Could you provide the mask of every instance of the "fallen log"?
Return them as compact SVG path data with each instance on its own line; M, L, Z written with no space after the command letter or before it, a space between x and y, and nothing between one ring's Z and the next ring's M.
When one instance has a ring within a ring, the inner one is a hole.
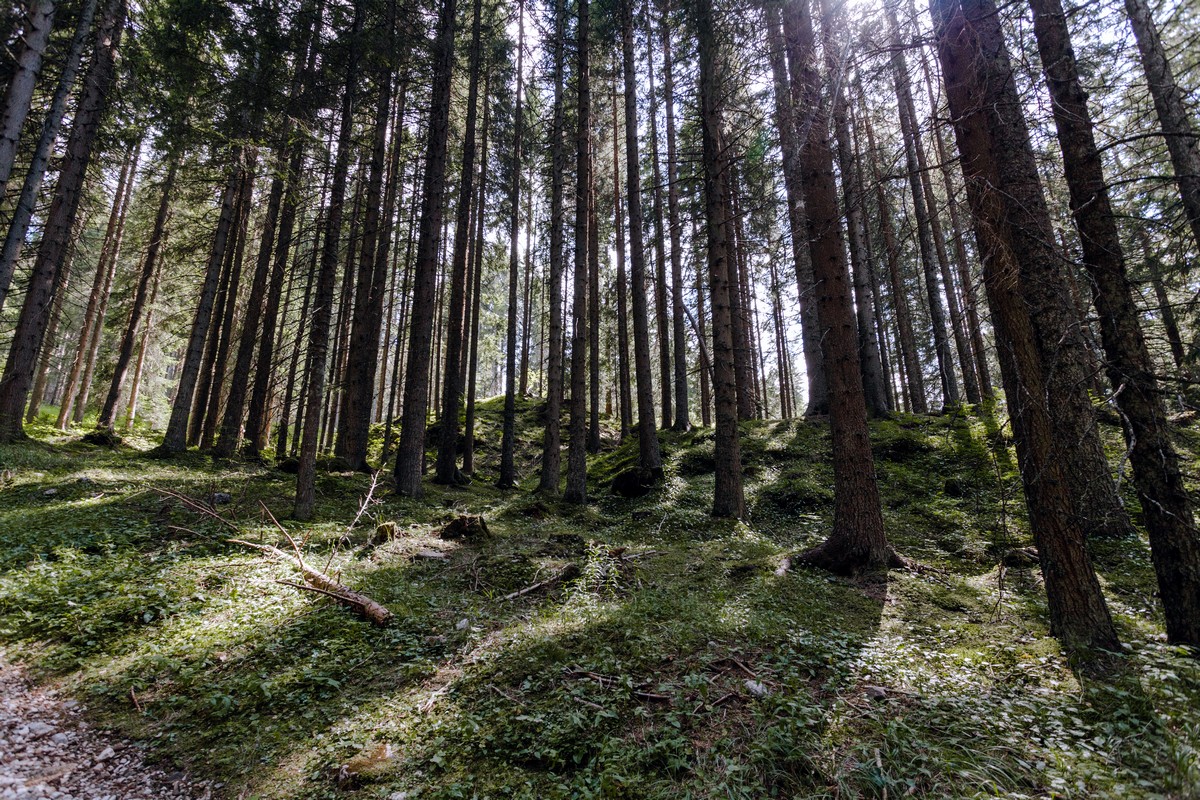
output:
M298 548L294 557L273 546L255 543L239 539L229 539L228 541L258 550L277 560L291 564L301 573L307 585L285 582L284 585L311 591L328 596L378 626L385 627L394 616L392 612L381 604L366 596L352 590L339 583L323 573L309 566L300 555Z

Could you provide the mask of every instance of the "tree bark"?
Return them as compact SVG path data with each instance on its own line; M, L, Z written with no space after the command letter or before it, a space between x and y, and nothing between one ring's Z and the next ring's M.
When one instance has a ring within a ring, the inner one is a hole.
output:
M655 83L655 68L653 54L653 33L651 22L650 0L645 2L647 76L649 99L649 112L650 156L652 181L655 269L654 281L655 315L659 361L659 378L661 425L664 430L674 427L674 415L672 385L673 379L671 346L673 335L668 312L664 215L658 127L658 101ZM630 4L634 0L624 0Z
M926 166L923 149L920 144L907 64L904 54L898 23L893 7L888 5L888 13L893 48L891 63L905 153L906 164L918 234L918 239L938 368L944 408L954 408L960 404L958 381L954 371L954 356L951 350L939 285L939 274L933 227L933 216L937 210L928 206L922 179ZM953 291L952 287L946 287L947 293Z
M41 70L44 54L52 28L56 7L55 0L30 0L25 18L25 25L19 40L19 46L0 111L0 197L4 196L8 181L11 175L21 131L29 111L37 78Z
M78 399L80 418L85 409L92 370L103 329L104 320L114 278L127 214L132 194L140 152L140 140L130 144L118 181L90 296L80 331L81 339L65 385L56 425L61 430L65 430Z
M1087 552L1083 526L1075 513L1074 496L1065 472L1077 466L1060 447L1049 405L1058 401L1049 384L1062 379L1055 375L1063 330L1062 319L1048 318L1038 293L1056 288L1040 286L1036 267L1053 273L1052 254L1042 254L1041 263L1025 263L1049 222L1008 54L995 5L989 0L930 0L937 43L979 247L996 336L1005 391L1011 411L1021 474L1048 598L1051 631L1069 650L1117 649L1118 638Z
M101 19L93 55L72 125L64 163L54 194L22 307L13 335L12 344L0 381L0 442L11 442L24 437L22 421L37 359L68 256L85 178L107 101L126 12L125 0L108 0Z
M518 253L524 125L524 0L518 0L518 36L516 70L517 76L514 115L515 123L513 136L512 171L510 190L511 215L509 229L508 302L506 336L505 397L503 416L500 471L497 486L501 489L512 489L516 483L515 464L517 339L519 262Z
M587 499L586 475L587 391L587 320L589 191L592 167L590 149L591 128L590 71L589 55L590 17L589 0L578 0L576 36L576 87L577 93L576 144L575 222L571 372L571 395L569 408L568 461L563 501L583 506ZM633 224L631 215L630 227L632 234Z
M682 264L682 225L681 221L675 115L674 68L668 16L669 9L665 4L660 16L659 33L662 41L663 63L663 80L667 153L667 218L671 249L672 313L674 351L673 356L675 397L673 430L686 432L691 426L689 403L683 269Z
M626 235L624 219L621 186L622 173L619 155L619 127L616 83L618 71L614 55L612 100L613 158L613 171L614 229L616 256L617 332L617 352L620 437L622 443L632 431L632 381L629 361L628 298L628 283L626 267Z
M1117 404L1123 414L1135 485L1141 502L1166 619L1167 638L1173 643L1200 647L1200 535L1171 438L1164 405L1127 276L1123 250L1109 196L1084 89L1081 84L1061 0L1030 0L1039 52L1049 90L1075 221L1083 249L1083 265L1091 279L1108 371Z
M561 466L561 413L563 401L563 306L562 287L565 264L563 252L564 202L563 174L566 168L564 133L565 0L555 0L553 50L554 83L552 120L549 143L551 155L551 196L549 250L548 257L549 281L548 294L549 304L546 407L541 469L539 479L538 492L551 495L558 495Z
M1185 217L1189 223L1196 246L1200 248L1200 135L1195 131L1185 103L1185 93L1176 80L1164 49L1147 0L1125 0L1125 7L1137 44L1144 72L1171 161L1182 202Z
M655 422L651 366L649 319L650 312L646 289L647 281L640 185L640 160L638 138L635 56L633 37L633 0L621 0L622 50L623 59L627 201L629 220L635 384L638 419L639 465L644 479L651 478L656 481L662 478L663 466ZM663 390L663 399L669 406L669 357L660 364L667 383ZM666 338L665 326L660 318L660 338ZM670 423L669 409L663 411L664 423Z
M719 49L711 0L697 0L695 6L695 22L698 45L698 86L700 95L706 232L712 314L716 432L714 441L715 483L712 512L714 516L740 518L746 514L738 436L737 381L734 365L733 318L731 310L731 273L734 269L729 248L729 222L726 204L727 165L722 147L722 105L725 64Z
M456 15L456 0L442 0L433 59L434 70L427 130L426 164L423 179L422 209L414 269L414 276L405 378L401 428L394 473L398 492L407 497L421 497L427 415L429 406L429 378L434 316L427 311L434 307L438 261L439 238L442 227L445 191L450 108L450 94L454 63L454 34Z
M53 97L42 123L39 139L30 158L22 188L11 217L3 247L0 251L0 309L2 309L10 287L14 269L26 236L54 143L57 138L66 109L67 100L78 72L85 44L92 27L92 22L99 0L87 0L82 8L75 32ZM107 30L103 18L99 35ZM88 92L87 82L83 91Z
M817 288L817 309L821 332L822 350L829 386L835 502L833 528L826 542L800 556L802 561L843 574L886 568L892 555L886 539L870 443L851 290L837 198L827 109L817 65L816 44L807 0L787 0L795 5L802 58L792 76L803 88L803 107L811 114L808 139L801 160L806 191L808 230ZM827 1L820 4L823 30L831 29L832 19Z

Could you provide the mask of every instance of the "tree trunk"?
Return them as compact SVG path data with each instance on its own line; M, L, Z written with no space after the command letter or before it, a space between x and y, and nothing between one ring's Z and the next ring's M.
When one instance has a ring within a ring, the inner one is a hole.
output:
M108 0L97 35L93 56L74 118L64 163L46 219L41 240L22 307L13 335L12 344L0 382L0 442L11 442L24 437L22 421L37 358L68 255L85 178L109 94L118 47L126 13L125 0Z
M589 390L587 452L594 455L600 451L600 405L601 383L600 338L601 319L600 311L599 242L599 229L596 206L595 169L593 165L588 193L588 308Z
M841 25L836 30L828 29L823 31L826 68L835 88L832 115L837 147L837 155L848 234L855 308L857 315L857 337L866 409L870 416L884 416L890 411L885 391L878 343L875 334L875 310L867 279L871 255L866 242L866 223L863 216L864 199L857 182L857 167L861 160L850 134L847 103L842 89L845 77L842 73L843 55L841 46L834 39L835 35L844 36Z
M361 241L358 248L359 264L349 335L334 454L346 459L352 469L366 472L372 406L374 399L376 371L378 367L379 341L387 282L387 242L381 236L381 230L392 213L388 205L394 196L394 187L389 181L386 199L382 188L388 166L387 136L390 125L392 98L392 72L390 59L377 75L377 100ZM394 28L395 1L389 0L384 32L390 41Z
M140 388L144 372L144 368L150 332L152 328L154 310L153 306L157 296L161 277L161 271L156 271L148 300L147 321L141 333L138 345L138 355L136 360L127 403L125 426L126 432L133 431L136 419Z
M564 137L565 0L555 0L553 50L554 83L552 121L550 135L551 169L551 199L548 265L549 273L549 305L546 408L541 469L539 479L538 492L555 495L559 492L561 461L561 412L563 401L563 306L562 287L565 264L563 252L564 202L563 176L566 168L566 157Z
M700 95L706 232L712 308L713 347L713 380L715 392L716 429L715 436L715 486L712 512L714 516L740 518L746 514L738 436L737 382L734 365L733 318L731 311L731 274L734 269L729 248L726 178L728 174L722 143L722 101L726 66L719 49L711 0L697 0L695 25L698 44L698 86Z
M105 315L119 256L125 222L136 177L136 171L140 153L140 141L130 144L118 181L91 293L80 332L81 339L66 382L56 425L61 430L65 431L78 397L79 417L85 409L92 369L99 346Z
M571 371L571 394L569 411L568 461L564 502L583 505L587 498L586 483L587 329L589 188L591 184L590 116L589 0L578 0L577 7L576 51L577 55L576 72L577 104L576 129L576 159L573 303ZM630 225L632 234L633 222L631 213Z
M816 44L807 0L787 0L794 8L802 60L793 66L793 78L802 84L803 107L811 114L808 139L801 158L806 193L808 230L817 288L817 306L823 354L829 384L835 504L833 528L827 541L801 556L802 561L837 572L848 573L886 568L891 554L885 535L870 443L851 290L838 206L828 119L817 62ZM827 2L821 2L822 28L830 31L833 22Z
M1048 384L1059 380L1055 361L1061 361L1062 319L1049 319L1038 294L1048 289L1037 286L1039 269L1053 272L1053 263L1026 264L1049 223L1036 166L996 8L989 0L932 0L931 5L941 63L981 255L1006 394L1011 412L1023 484L1049 602L1051 632L1069 649L1116 649L1119 641L1087 552L1083 528L1075 512L1071 486L1064 473L1077 466L1061 448L1048 405L1058 401Z
M0 112L0 197L4 197L8 180L11 175L21 131L29 111L37 78L41 70L44 54L53 24L56 7L54 0L30 0L23 30Z
M180 372L180 377L166 433L161 447L164 453L178 453L186 450L193 397L203 364L206 343L214 313L214 308L234 222L239 191L246 168L244 148L238 147L232 155L233 164L223 192L219 215L204 279L200 289L196 312Z
M620 439L623 443L632 430L632 384L629 360L628 301L628 284L626 268L626 245L621 186L621 170L619 154L619 128L616 83L618 71L614 55L612 100L613 160L614 235L616 242L617 352L620 429Z
M170 202L178 169L178 157L171 153L168 157L168 168L160 192L160 201L154 222L147 251L142 262L142 269L135 291L128 319L117 353L117 359L108 393L98 416L97 427L110 431L114 429L117 406L127 371L135 349L137 334L142 314L147 305L151 287L159 268L159 261L166 235L166 229L170 214Z
M74 258L72 253L61 267L62 273L58 281L58 286L52 306L35 372L24 421L31 424L37 419L44 398L54 351L57 346L57 337L62 318L62 308L65 294L68 290Z
M1163 46L1147 0L1125 0L1125 7L1137 44L1144 72L1178 185L1185 216L1191 228L1196 247L1200 247L1200 137L1194 129L1187 110L1185 93L1177 83Z
M506 336L505 397L503 418L500 472L497 484L499 489L511 489L516 485L515 453L517 342L519 264L518 259L518 241L520 224L521 178L523 153L524 113L524 0L518 0L518 36L516 70L516 85L510 195L511 212L509 232L508 302Z
M337 149L330 187L330 194L323 227L325 231L316 278L316 288L312 303L307 357L309 362L304 387L305 397L295 503L293 516L301 521L311 519L315 509L315 481L316 459L320 433L320 418L326 374L332 307L336 284L347 177L352 148L353 116L357 94L361 41L365 15L361 3L355 2L350 48L341 103ZM351 236L350 247L355 244Z
M1162 276L1158 257L1152 250L1149 234L1142 227L1138 232L1141 243L1144 267L1149 275L1158 306L1158 312L1161 317L1176 370L1181 373L1184 369L1186 358L1184 346L1173 306L1167 292L1167 288Z
M667 150L667 213L671 250L672 312L674 355L673 359L675 396L673 430L686 432L691 426L689 404L687 361L687 340L685 324L684 285L682 262L682 225L680 213L679 178L676 140L673 55L670 36L670 25L665 8L660 14L659 32L662 41L663 61L663 80Z
M1101 335L1116 402L1123 415L1135 482L1143 510L1165 615L1168 638L1172 643L1200 647L1200 536L1170 434L1166 411L1140 324L1139 314L1127 276L1123 251L1093 131L1093 124L1080 79L1061 0L1031 0L1036 38L1051 99L1075 222L1081 238L1084 266L1092 280L1092 294L1098 313Z
M456 16L456 0L442 0L433 57L434 71L427 131L426 164L423 179L422 209L414 270L414 280L408 342L400 438L394 471L398 493L410 497L421 497L427 413L429 406L429 374L434 319L428 311L434 307L438 261L438 239L441 233L444 207L452 73L454 65L454 32Z
M884 240L884 252L887 263L892 304L898 335L898 348L901 354L901 367L908 380L902 381L909 406L913 413L924 414L928 412L923 376L916 347L916 340L912 325L912 314L901 274L900 253L892 218L892 208L879 166L873 130L867 114L864 109L863 120L867 136L881 230Z
M808 399L805 416L819 416L827 414L829 409L828 383L821 353L820 334L817 323L815 279L807 240L804 189L800 165L801 151L805 143L799 117L802 90L795 78L802 57L796 30L797 23L792 4L784 4L781 32L774 22L768 5L768 43L777 35L781 44L768 45L772 60L777 126L779 130L788 205L788 218L797 284Z
M626 176L629 219L634 355L634 366L638 415L639 465L644 479L652 478L656 481L662 478L663 466L655 423L650 351L649 306L646 294L646 270L640 185L640 163L638 134L635 58L633 35L633 0L621 0L622 45L624 89ZM663 390L664 401L669 405L669 357L660 363L666 383ZM666 355L666 333L664 320L660 318L661 351ZM663 412L664 426L670 422L669 408Z
M60 129L69 95L74 84L97 5L99 0L87 0L82 8L75 32L53 97L42 123L39 139L32 153L20 194L12 213L3 247L0 251L0 309L2 309L11 283L15 266L25 239L52 150ZM108 30L105 26L109 20L102 18L100 37ZM85 80L84 93L88 93L90 84ZM88 80L94 71L89 67Z
M478 376L479 338L482 284L483 258L485 247L485 202L487 195L488 173L488 155L491 103L485 103L480 151L480 167L479 186L477 194L474 236L475 240L471 256L473 261L473 285L469 324L470 336L467 364L467 387L462 470L464 474L473 475L475 471L474 455L475 445L476 402ZM485 76L484 96L489 98L490 72Z
M650 155L652 182L655 266L655 315L659 361L659 376L661 425L664 430L674 426L671 354L672 329L669 322L667 290L664 215L658 129L658 101L655 83L655 68L653 56L653 33L651 23L650 0L645 0L647 76L649 95L649 113ZM623 0L630 4L635 0Z
M892 43L891 63L905 153L906 165L916 222L931 324L942 392L944 408L954 408L960 404L958 381L954 371L954 358L950 345L939 285L939 275L933 221L936 210L928 205L922 178L926 168L923 148L920 144L908 70L894 9L889 4L888 12ZM953 287L946 287L947 294L953 291Z
M209 396L204 411L202 432L199 442L200 449L207 451L212 449L222 412L222 400L229 378L234 382L239 382L239 375L228 376L227 371L229 353L234 337L241 276L248 233L248 220L253 193L256 159L252 159L250 167L246 173L240 193L237 227L237 236L233 250L228 291L221 317ZM244 375L243 382L249 377Z

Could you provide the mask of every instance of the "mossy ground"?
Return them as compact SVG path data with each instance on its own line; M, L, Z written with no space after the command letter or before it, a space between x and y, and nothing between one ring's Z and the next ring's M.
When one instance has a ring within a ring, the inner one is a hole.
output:
M884 580L843 580L810 570L775 576L781 556L820 541L828 529L832 500L828 428L808 421L745 424L742 439L750 514L743 523L710 518L712 431L661 434L668 476L662 489L632 502L608 494L606 482L636 459L636 443L613 446L590 461L592 504L576 509L532 497L541 426L535 401L520 406L522 490L505 494L491 487L498 459L499 401L482 406L480 474L466 489L428 486L423 501L398 499L382 481L356 530L346 532L371 484L369 475L321 474L317 521L303 525L287 522L295 478L262 466L189 455L168 462L145 457L152 441L135 435L113 450L37 428L33 441L0 449L0 638L9 654L87 701L97 722L152 742L157 757L223 781L228 798L383 798L402 790L409 798L1112 797L1200 797L1200 664L1164 644L1148 551L1142 538L1094 544L1097 565L1129 651L1103 680L1074 670L1047 631L1037 569L1000 568L1003 553L1030 543L1013 459L1001 433L980 417L897 418L874 424L873 437L889 535L899 551L927 567L921 574L893 572ZM312 561L396 612L394 625L378 630L324 599L279 584L289 570L225 541L230 532L155 491L164 488L200 498L227 491L234 501L218 508L250 537L279 539L260 502L285 521ZM461 512L482 513L495 536L483 543L446 543L435 537L439 522ZM583 569L574 582L507 601L504 596L571 563ZM361 558L356 549L385 520L397 521L402 535ZM338 766L382 752L390 750L349 787L336 785ZM445 560L413 557L422 549L443 549Z

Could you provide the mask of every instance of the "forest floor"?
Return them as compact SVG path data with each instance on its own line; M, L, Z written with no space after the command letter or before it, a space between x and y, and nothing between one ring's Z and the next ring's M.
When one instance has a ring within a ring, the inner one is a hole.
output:
M532 497L541 427L534 400L519 405L521 491L495 490L500 401L483 407L479 475L465 489L428 485L424 500L407 500L362 474L320 473L318 519L305 525L288 521L295 477L261 464L218 462L194 453L170 461L149 458L150 441L135 437L110 450L40 427L28 443L0 448L0 646L43 687L83 703L89 724L143 744L153 769L210 783L221 798L568 798L957 797L1200 798L1200 663L1165 643L1145 536L1093 543L1093 555L1127 650L1100 676L1071 664L1048 633L1039 571L1022 549L1031 545L1010 444L985 416L898 417L872 425L888 535L899 550L925 568L869 580L842 579L809 569L776 576L782 557L820 541L828 530L832 501L828 427L818 422L748 422L741 437L750 514L743 523L711 519L712 432L663 433L666 484L643 498L623 499L607 491L611 478L636 461L636 443L608 443L589 464L591 503L579 509ZM246 539L279 544L283 538L262 508L276 514L314 565L388 607L396 617L382 630L318 595L279 582L298 579L292 568L230 541L232 528L192 509L179 496L207 502ZM448 542L437 536L443 523L465 513L484 515L491 536ZM1200 449L1200 432L1184 427L1179 436L1190 470ZM578 577L508 598L566 569ZM377 527L389 522L394 535L372 546ZM1123 493L1136 520L1140 509L1127 485Z

